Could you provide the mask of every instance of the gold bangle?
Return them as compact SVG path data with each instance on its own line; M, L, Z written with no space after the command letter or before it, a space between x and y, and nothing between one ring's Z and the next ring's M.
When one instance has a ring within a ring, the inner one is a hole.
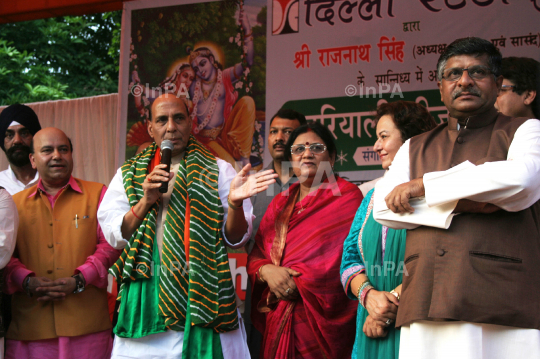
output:
M243 205L243 201L242 204L240 206L236 206L231 203L229 197L227 197L227 200L229 207L233 209L233 210L237 210L242 209Z
M264 283L265 281L262 277L261 273L261 269L267 264L263 264L265 265L260 266L258 270L258 277L259 277L258 279L262 282Z
M360 292L365 283L369 282L369 279L368 279L364 281L363 281L358 288L357 293L357 299L360 299Z

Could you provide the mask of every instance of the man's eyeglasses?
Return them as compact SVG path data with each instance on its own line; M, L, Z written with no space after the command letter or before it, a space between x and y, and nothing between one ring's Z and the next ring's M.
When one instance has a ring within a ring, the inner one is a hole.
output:
M303 154L305 151L308 146L310 151L310 152L314 154L320 154L326 151L327 147L323 144L318 143L314 143L310 144L309 143L305 144L299 144L291 146L291 154L299 156Z
M447 81L452 82L458 81L462 76L464 71L467 71L470 78L474 80L481 80L489 76L492 72L488 67L481 65L477 65L467 68L451 68L444 70L442 78Z
M510 91L515 92L516 86L514 85L503 85L505 84L501 85L501 92L505 92Z

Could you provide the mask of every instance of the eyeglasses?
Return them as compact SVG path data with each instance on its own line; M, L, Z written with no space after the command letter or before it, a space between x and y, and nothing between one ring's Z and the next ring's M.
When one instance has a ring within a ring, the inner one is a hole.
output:
M503 92L510 91L515 92L516 86L514 85L501 85L501 92Z
M325 145L318 143L313 143L311 144L308 143L304 144L299 144L291 146L291 154L299 156L303 154L307 148L305 147L309 147L310 152L314 154L320 154L326 151L327 147Z
M477 65L467 68L451 68L444 70L442 78L447 81L452 82L458 81L462 76L464 71L467 71L470 78L474 80L481 80L489 76L492 72L488 67L481 65Z

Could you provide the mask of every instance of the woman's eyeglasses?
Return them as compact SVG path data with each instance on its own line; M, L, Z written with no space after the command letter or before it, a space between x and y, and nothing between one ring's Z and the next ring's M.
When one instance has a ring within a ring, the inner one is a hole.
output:
M291 154L299 156L303 154L305 151L308 146L310 151L310 152L314 154L320 154L326 151L327 147L323 144L317 143L310 144L308 143L306 144L299 144L291 146Z

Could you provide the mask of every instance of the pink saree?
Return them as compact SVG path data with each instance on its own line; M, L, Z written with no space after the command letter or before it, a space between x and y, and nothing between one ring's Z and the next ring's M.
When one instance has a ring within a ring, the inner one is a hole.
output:
M362 200L362 194L356 186L336 176L336 182L326 184L324 189L320 188L295 205L294 203L299 191L299 183L291 186L288 194L284 192L276 196L269 206L259 228L254 249L248 258L248 273L253 284L252 307L252 318L254 325L264 336L261 358L297 359L332 358L337 359L350 358L354 340L357 303L348 299L341 286L339 272L344 241L348 234L355 214ZM291 268L301 273L300 277L294 278L300 297L294 301L279 301L269 290L267 285L257 280L258 269L265 264L273 264Z

